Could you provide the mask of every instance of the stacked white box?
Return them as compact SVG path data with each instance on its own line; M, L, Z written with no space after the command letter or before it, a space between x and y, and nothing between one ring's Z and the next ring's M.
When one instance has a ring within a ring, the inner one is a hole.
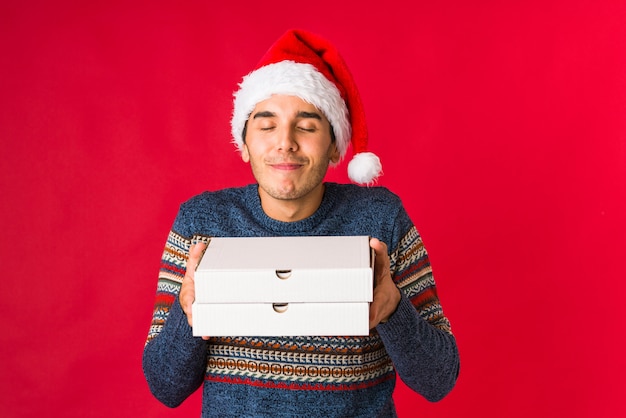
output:
M369 331L369 307L373 294L373 253L369 246L369 236L324 236L311 237L212 238L195 275L196 300L193 305L193 335L198 336L234 336L367 335Z

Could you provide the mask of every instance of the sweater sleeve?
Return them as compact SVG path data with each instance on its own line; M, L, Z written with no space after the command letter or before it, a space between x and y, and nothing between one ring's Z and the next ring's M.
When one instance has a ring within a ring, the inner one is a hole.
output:
M143 355L143 367L145 376L151 391L156 398L164 404L170 407L176 407L200 387L204 379L206 364L207 342L198 337L193 337L191 328L181 307L176 299L163 330L146 344Z
M189 248L193 240L184 238L173 231L169 234L162 258L152 323L143 352L143 371L150 389L154 396L169 407L176 407L200 387L204 379L207 362L207 342L199 337L193 337L191 328L178 300L180 288L186 269Z
M460 361L456 341L451 331L450 323L444 315L438 298L429 260L421 239L415 228L411 227L409 231L400 241L396 249L391 255L391 268L394 280L401 291L402 298L397 310L386 323L377 326L377 330L400 378L409 387L430 401L438 401L447 395L455 385L460 366Z

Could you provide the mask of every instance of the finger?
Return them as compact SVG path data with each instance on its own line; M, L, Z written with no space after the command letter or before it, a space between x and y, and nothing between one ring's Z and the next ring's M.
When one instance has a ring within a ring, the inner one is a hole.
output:
M195 299L195 295L193 279L189 276L185 276L182 283L180 292L179 297L180 304L182 309L186 316L189 324L191 326L193 325L192 316L192 305Z
M388 302L388 298L384 291L379 288L374 290L373 300L370 304L369 315L369 324L371 329L377 326L381 321L383 317L385 311L385 307Z
M194 281L195 271L198 266L206 248L206 244L202 243L197 243L190 247L188 258L186 272L181 285L181 288L179 297L181 306L187 318L189 325L192 326L192 306L195 299L195 285Z
M369 329L371 329L375 328L378 324L378 320L376 319L377 313L378 307L377 309L377 305L374 301L370 304L369 317Z
M396 311L401 298L400 291L395 285L391 286L382 286L376 289L375 288L373 301L370 305L369 318L369 325L371 329L382 323L387 322L392 314Z

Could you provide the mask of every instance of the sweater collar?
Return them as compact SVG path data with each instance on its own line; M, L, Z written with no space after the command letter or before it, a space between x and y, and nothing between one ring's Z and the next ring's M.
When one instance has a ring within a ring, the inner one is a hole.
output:
M302 235L314 230L327 216L334 204L337 191L336 184L332 183L325 183L325 191L319 208L310 216L302 220L291 222L287 222L279 221L269 217L262 209L260 198L258 191L258 184L251 184L247 186L245 196L246 204L254 218L266 229L279 235L289 236L290 235Z

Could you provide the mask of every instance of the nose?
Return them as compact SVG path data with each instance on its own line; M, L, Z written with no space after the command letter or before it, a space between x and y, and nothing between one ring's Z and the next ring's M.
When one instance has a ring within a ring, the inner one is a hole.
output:
M278 150L285 151L290 151L292 152L298 150L298 145L296 139L295 130L291 127L284 127L278 131L277 136L277 141L276 145Z

